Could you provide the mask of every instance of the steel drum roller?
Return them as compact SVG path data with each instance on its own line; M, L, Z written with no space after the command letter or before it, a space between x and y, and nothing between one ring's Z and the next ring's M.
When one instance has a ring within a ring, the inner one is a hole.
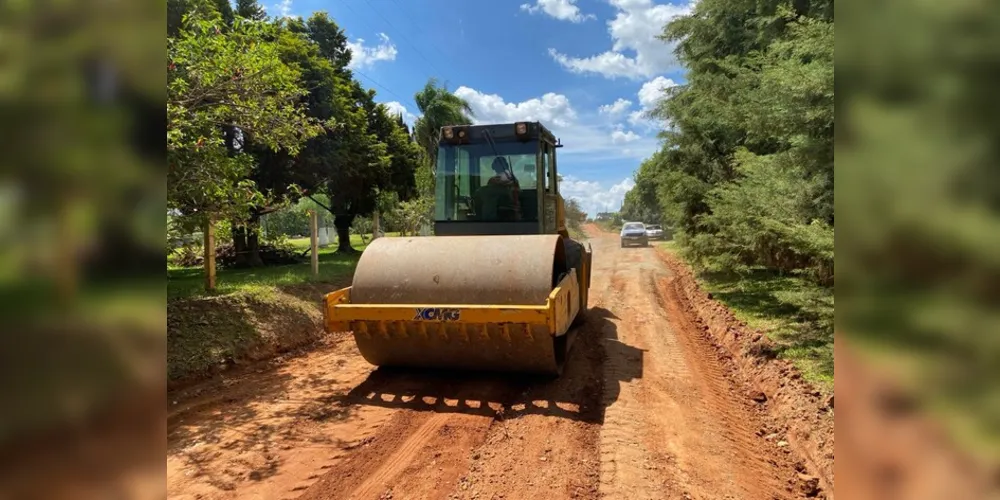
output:
M376 239L366 248L357 265L352 284L352 302L358 304L436 304L543 305L562 273L566 271L564 248L558 235L503 235L499 236L449 236Z

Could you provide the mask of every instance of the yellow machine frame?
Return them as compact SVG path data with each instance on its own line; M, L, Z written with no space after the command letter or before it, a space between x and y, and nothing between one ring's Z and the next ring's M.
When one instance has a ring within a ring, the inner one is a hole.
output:
M330 293L324 296L326 328L328 332L352 331L356 334L369 335L376 333L387 335L391 332L403 334L428 334L426 328L411 333L408 325L425 325L429 323L454 323L465 329L475 325L492 324L510 325L514 323L545 326L551 336L563 336L569 329L573 320L579 312L581 291L575 270L571 270L551 292L545 305L523 305L511 306L477 305L407 304L350 304L351 286ZM428 317L420 315L421 311L436 311Z

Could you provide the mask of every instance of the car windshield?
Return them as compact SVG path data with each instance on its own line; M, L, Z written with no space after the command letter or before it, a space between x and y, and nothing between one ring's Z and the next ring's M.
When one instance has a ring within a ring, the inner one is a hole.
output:
M648 228L646 229L654 230L658 230L662 228L658 225L651 225L646 227Z
M624 230L636 230L643 229L643 228L642 224L634 223L630 224L626 224L624 227Z

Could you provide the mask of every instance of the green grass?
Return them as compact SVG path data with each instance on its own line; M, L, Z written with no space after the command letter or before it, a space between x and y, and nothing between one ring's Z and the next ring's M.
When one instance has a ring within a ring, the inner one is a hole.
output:
M315 296L287 293L276 288L266 294L252 290L241 290L224 296L199 298L168 302L167 376L171 380L198 377L211 372L216 367L270 358L275 354L314 342L322 330L320 302Z
M822 288L796 276L782 276L762 269L746 274L718 273L702 272L697 275L702 288L728 307L736 317L752 328L762 331L778 345L777 357L791 360L802 373L804 378L828 392L832 392L834 371L833 342L834 295L832 289ZM661 248L682 257L674 241L660 243Z
M310 248L310 238L308 237L289 239L288 242L297 248L304 250ZM365 245L362 240L361 236L357 234L351 234L351 240L352 246L359 249ZM396 237L401 234L398 232L388 232L384 234L388 237ZM370 242L370 235L366 235L366 239L363 241ZM323 249L321 249L321 255L322 253Z
M313 277L310 263L247 269L217 269L216 291L210 294L204 290L204 275L201 267L168 267L167 272L168 280L167 293L168 299L186 298L213 295L227 295L239 292L263 295L269 294L278 286L317 282L338 282L350 279L360 254L350 255L337 254L335 245L319 249L319 276ZM291 240L292 245L302 250L309 249L309 237ZM359 235L351 235L352 246L359 251L366 247Z

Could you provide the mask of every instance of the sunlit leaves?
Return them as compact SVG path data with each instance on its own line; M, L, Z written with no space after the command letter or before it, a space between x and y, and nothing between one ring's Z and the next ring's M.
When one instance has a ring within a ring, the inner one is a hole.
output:
M227 28L221 20L186 16L179 37L168 39L168 118L167 149L169 166L168 183L170 206L186 212L240 213L252 205L260 203L262 196L248 176L254 160L239 149L239 138L244 134L252 135L255 142L275 150L282 149L295 155L306 140L322 132L320 122L308 116L301 102L306 92L300 85L300 72L281 60L275 25L238 18Z

